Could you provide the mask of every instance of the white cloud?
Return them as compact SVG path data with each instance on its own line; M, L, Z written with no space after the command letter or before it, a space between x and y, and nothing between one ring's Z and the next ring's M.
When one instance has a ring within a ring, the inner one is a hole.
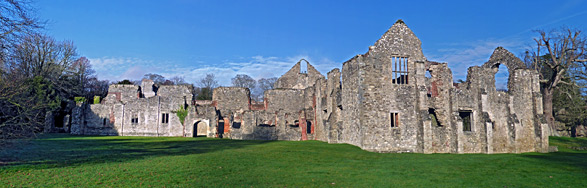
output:
M207 64L203 62L197 63L200 65L204 64L204 66L182 65L178 63L170 62L156 64L151 61L134 58L113 58L109 57L97 58L89 58L100 79L105 79L113 81L125 79L136 80L140 79L145 73L154 73L159 74L167 78L171 78L175 76L183 77L187 82L196 84L207 74L214 74L220 85L227 86L231 85L231 79L238 74L247 74L255 79L275 77L280 77L293 66L302 58L307 60L319 71L324 75L333 68L340 68L343 63L337 63L327 58L315 58L304 55L299 55L288 57L274 57L254 56L238 61L229 61L217 64ZM165 69L158 68L163 64L167 65Z
M91 64L100 79L113 81L124 80L122 79L136 80L140 79L144 74L150 72L155 68L155 64L151 61L135 58L113 57L103 57L99 58L89 58Z
M332 61L326 58L322 58L315 61L310 57L303 55L299 55L285 58L275 57L254 56L242 61L233 61L226 63L223 67L222 65L197 68L193 68L188 71L178 71L172 76L182 76L189 82L196 83L206 75L206 73L213 73L218 81L220 85L227 86L231 85L231 79L238 74L246 74L255 79L275 77L279 77L282 75L298 62L302 58L307 60L323 74L325 74L330 70L336 67L336 64Z

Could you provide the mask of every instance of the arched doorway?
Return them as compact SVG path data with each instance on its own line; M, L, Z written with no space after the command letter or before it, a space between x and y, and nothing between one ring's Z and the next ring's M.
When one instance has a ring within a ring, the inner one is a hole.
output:
M203 136L207 136L208 130L209 128L208 123L203 120L201 121L197 121L194 125L194 137Z

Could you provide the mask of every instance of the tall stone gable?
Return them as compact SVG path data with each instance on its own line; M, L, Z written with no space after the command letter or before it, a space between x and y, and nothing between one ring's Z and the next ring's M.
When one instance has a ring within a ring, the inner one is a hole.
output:
M301 71L301 64L303 59L298 62L288 71L275 82L274 87L275 88L300 89L304 89L312 86L319 79L325 79L325 77L310 64L306 60L306 64L307 70Z
M393 55L407 56L413 61L426 61L421 48L421 42L412 31L404 22L400 20L390 27L383 35L369 50L368 55L375 55L389 57Z

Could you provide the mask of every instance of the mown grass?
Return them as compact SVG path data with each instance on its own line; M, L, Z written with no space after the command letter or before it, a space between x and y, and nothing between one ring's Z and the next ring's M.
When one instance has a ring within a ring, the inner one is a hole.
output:
M587 138L551 138L551 145L559 146L560 152L544 154L540 153L510 154L393 154L371 153L347 144L331 144L315 141L249 141L203 138L165 138L86 136L72 136L64 134L48 134L32 140L17 140L3 145L0 151L0 187L136 187L141 186L178 187L587 187L587 151L580 149L587 146Z

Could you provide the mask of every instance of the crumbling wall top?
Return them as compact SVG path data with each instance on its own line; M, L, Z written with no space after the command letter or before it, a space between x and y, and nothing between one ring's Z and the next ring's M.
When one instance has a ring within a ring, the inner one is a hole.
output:
M187 101L191 101L192 99L192 95L190 85L162 85L160 86L159 86L157 94L158 96L176 98L180 98L185 97Z
M304 59L299 60L294 66L276 81L273 88L279 88L300 89L304 89L311 86L319 79L325 79L325 77L318 71L308 62ZM304 60L307 66L307 70L303 70L306 72L302 72L301 67L302 60L303 62Z
M111 84L108 89L108 92L119 92L124 93L128 92L129 93L133 93L133 94L137 92L139 88L139 86L130 84Z
M217 109L224 110L236 111L241 110L248 110L250 102L250 91L248 88L240 87L218 87L213 90L213 101L215 101L217 105Z
M500 46L495 49L488 62L481 66L484 68L494 68L499 64L503 64L507 67L510 72L510 76L512 74L515 69L521 69L526 68L525 65L520 59L504 48Z

